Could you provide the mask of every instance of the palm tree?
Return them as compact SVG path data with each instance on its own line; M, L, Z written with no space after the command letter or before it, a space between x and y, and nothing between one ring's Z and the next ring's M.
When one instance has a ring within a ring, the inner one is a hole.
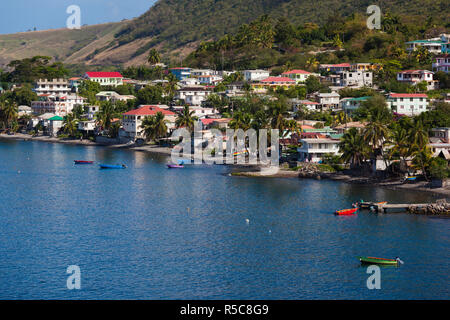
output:
M197 120L197 117L193 116L194 115L194 111L190 111L189 106L184 106L182 113L178 115L178 116L175 123L177 128L184 127L185 127L192 132L194 128L195 121Z
M18 114L18 110L17 105L15 102L10 102L6 100L1 107L3 118L5 125L7 128L11 128L12 123L16 120Z
M171 101L177 89L177 86L178 80L174 74L170 73L167 76L168 83L166 84L165 89L166 94L168 94L170 98Z
M77 120L74 114L73 113L69 113L64 119L63 125L63 129L65 133L69 135L70 137L74 137L76 132L77 132Z
M421 121L417 119L413 124L409 130L408 135L409 140L411 144L411 147L417 149L422 149L427 145L429 140L427 131L425 130Z
M413 163L413 168L421 170L424 177L427 181L429 180L427 174L427 170L430 166L432 161L432 155L431 151L429 147L425 146L424 148L418 149L418 148L414 150L413 154L412 165Z
M243 111L236 111L233 115L232 119L229 124L229 128L236 130L241 129L245 131L251 128L252 120L250 114L242 112Z
M370 150L364 138L356 128L351 128L344 134L339 145L341 154L342 152L341 158L345 163L350 163L351 168L359 167L368 156L370 152Z
M99 124L103 129L108 130L110 129L113 117L114 117L114 107L111 102L105 102L101 107L99 112L97 114L97 120Z
M392 148L389 151L389 156L392 160L392 158L398 156L400 159L402 165L406 167L406 160L411 154L411 142L410 144L408 133L406 129L400 126L396 126L392 132L390 143L392 144Z
M288 115L287 108L286 104L279 100L269 106L269 114L271 118L271 127L274 129L278 129L281 135L284 131L287 123L285 117Z
M147 141L152 140L156 140L160 138L165 137L168 129L166 123L168 122L164 118L164 114L161 112L157 112L155 116L150 116L143 119L141 126L144 130L144 132Z
M156 49L151 49L148 56L147 61L152 65L156 65L154 64L160 63L161 59L161 57L159 53Z

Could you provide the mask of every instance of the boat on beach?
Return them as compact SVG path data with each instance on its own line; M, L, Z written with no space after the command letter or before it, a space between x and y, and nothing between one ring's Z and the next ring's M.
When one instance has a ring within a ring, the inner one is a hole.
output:
M123 169L127 168L126 165L122 164L123 165L112 165L104 164L100 164L100 169Z
M78 160L74 160L74 163L77 164L94 164L94 161Z
M393 259L389 259L373 257L358 257L358 258L362 264L370 264L389 265L397 265L402 262L401 261L399 258Z
M350 208L352 209L347 209L339 210L335 211L335 215L354 215L358 209L359 208Z

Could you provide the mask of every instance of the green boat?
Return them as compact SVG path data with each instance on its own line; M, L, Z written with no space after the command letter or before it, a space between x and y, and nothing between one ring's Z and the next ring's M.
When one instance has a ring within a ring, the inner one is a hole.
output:
M366 264L371 264L390 265L397 265L402 262L399 258L393 259L388 259L373 257L358 257L361 263Z

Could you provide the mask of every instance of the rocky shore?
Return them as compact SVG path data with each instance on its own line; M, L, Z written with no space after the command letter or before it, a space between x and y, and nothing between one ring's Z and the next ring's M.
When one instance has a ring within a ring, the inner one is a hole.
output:
M425 206L416 206L412 205L408 208L408 212L415 214L436 215L450 215L450 203L447 203L446 200L440 200L435 203L432 203Z

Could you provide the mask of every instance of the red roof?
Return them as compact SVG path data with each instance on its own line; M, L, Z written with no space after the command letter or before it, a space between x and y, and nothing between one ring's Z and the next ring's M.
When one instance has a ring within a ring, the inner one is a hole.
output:
M295 81L287 77L269 77L265 79L260 82L295 82Z
M205 119L201 119L201 121L204 125L208 125L212 123L218 119L203 118Z
M298 69L294 69L296 70L293 70L282 73L283 75L294 74L312 74L309 72L304 70Z
M123 78L123 76L118 72L86 72L86 75L90 78Z
M426 98L429 97L425 94L412 94L396 93L392 93L391 92L390 97L397 98Z
M425 70L404 70L406 71L400 71L399 73L422 73L420 72L427 73L432 73L431 71Z
M140 115L144 116L155 115L159 112L160 112L166 116L176 115L175 114L175 113L168 110L163 109L157 106L151 105L144 105L140 107L140 108L129 111L123 114L124 115Z

